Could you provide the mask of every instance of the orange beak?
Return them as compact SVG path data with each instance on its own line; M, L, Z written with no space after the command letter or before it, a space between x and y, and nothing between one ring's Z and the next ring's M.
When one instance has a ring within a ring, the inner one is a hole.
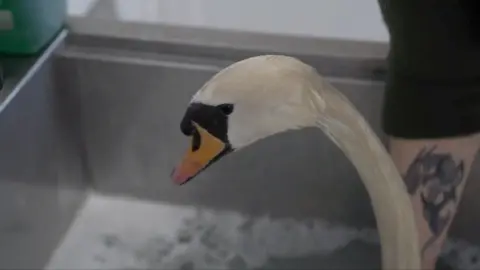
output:
M219 139L212 135L206 130L196 123L192 122L198 133L200 141L199 147L194 148L194 139L192 135L191 145L180 163L175 169L172 176L174 182L180 185L189 181L207 167L227 149L227 145Z

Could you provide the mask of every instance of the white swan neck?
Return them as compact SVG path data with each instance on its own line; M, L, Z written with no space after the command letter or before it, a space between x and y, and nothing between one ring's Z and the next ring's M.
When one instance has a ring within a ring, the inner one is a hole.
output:
M361 115L345 97L337 90L326 83L322 82L322 87L316 99L318 114L318 120L317 124L347 156L357 170L370 196L376 218L382 246L382 261L383 269L421 269L420 253L417 233L412 205L402 179L389 155L381 142Z

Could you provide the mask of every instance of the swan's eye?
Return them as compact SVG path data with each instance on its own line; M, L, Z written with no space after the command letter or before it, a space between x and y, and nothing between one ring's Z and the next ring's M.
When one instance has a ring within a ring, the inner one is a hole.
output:
M226 115L230 115L233 111L234 107L233 104L222 104L217 106L222 112L223 113Z

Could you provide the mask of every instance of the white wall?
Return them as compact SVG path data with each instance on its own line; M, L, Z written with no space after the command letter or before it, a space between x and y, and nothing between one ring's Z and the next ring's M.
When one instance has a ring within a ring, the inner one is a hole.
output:
M119 20L152 23L166 23L214 28L231 29L308 36L340 38L345 39L380 41L388 41L388 36L379 11L377 0L97 0L101 1L113 1ZM74 2L90 2L93 0L68 0Z
M83 16L87 14L90 10L92 6L96 3L97 0L67 0L67 11L69 15L74 16Z
M387 41L388 35L382 20L377 0L204 0L206 14L204 21L208 24L231 28L254 30L268 32L304 35L362 40Z

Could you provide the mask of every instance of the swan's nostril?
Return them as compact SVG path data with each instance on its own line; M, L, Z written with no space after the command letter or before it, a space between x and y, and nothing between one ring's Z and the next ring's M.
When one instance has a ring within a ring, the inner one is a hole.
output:
M192 143L191 148L192 146L192 152L193 152L197 151L200 147L201 143L201 137L198 131L194 128L192 136Z

